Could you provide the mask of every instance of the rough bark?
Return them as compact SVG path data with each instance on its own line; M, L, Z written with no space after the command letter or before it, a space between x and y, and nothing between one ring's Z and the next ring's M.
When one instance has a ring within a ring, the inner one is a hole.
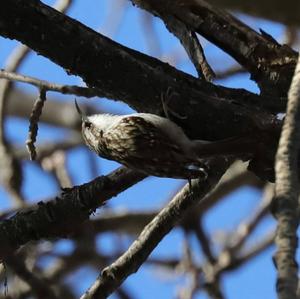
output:
M192 139L217 140L232 136L254 136L252 152L257 157L251 161L250 168L263 178L272 179L272 164L281 124L270 111L282 111L285 102L280 98L258 96L243 90L237 90L220 87L194 78L158 60L120 45L97 33L76 21L35 0L22 1L16 0L7 0L2 2L0 14L0 34L6 37L17 39L64 68L67 72L81 76L89 86L99 89L103 95L125 102L138 111L162 114L161 93L166 91L168 87L172 87L178 94L172 103L172 109L187 117L183 120L178 121ZM260 148L261 143L267 144L268 148Z
M258 33L228 13L213 6L209 3L203 0L177 0L173 1L169 0L165 1L153 0L130 0L134 3L149 11L151 13L158 16L168 24L170 17L179 20L191 30L200 34L230 55L246 69L250 72L252 79L256 81L260 88L262 93L277 96L285 96L291 80L297 57L295 52L288 46L279 44L269 35L263 31Z
M142 174L125 168L120 168L113 172L107 176L102 176L86 184L68 189L64 190L62 194L54 199L44 202L39 202L36 206L22 210L7 220L3 220L0 224L0 241L1 245L0 252L0 260L4 260L6 256L10 255L21 246L31 241L61 237L65 237L75 232L97 207L101 206L110 198L125 190L146 177Z
M273 212L278 222L275 242L277 246L277 250L274 260L278 271L277 284L277 292L280 299L286 299L297 298L296 294L298 283L298 266L296 260L296 252L298 244L297 230L299 222L299 180L297 162L298 164L298 152L300 144L300 57L298 62L288 95L288 101L287 114L284 122L277 152L275 168L276 172L275 191L275 197L273 201Z

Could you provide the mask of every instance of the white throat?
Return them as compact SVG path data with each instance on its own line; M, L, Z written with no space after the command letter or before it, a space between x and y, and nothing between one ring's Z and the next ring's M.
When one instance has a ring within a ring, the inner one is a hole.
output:
M94 126L100 130L104 131L104 132L108 130L119 121L122 116L109 114L98 114L90 116L87 117L88 119Z

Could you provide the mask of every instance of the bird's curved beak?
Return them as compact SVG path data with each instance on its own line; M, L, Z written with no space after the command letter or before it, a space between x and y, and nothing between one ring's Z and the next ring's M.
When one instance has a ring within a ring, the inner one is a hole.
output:
M84 113L83 113L78 104L75 98L75 106L78 113L81 117L82 121L83 122L87 122L88 120L87 115Z

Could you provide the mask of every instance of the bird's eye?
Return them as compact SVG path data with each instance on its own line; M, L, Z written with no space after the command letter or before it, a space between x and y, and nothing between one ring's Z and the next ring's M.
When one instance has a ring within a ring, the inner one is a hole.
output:
M84 127L88 129L90 129L92 127L92 123L87 121L84 122Z

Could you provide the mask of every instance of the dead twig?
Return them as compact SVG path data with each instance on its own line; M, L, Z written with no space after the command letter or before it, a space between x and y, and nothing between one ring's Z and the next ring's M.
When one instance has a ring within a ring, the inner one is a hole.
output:
M28 137L26 141L26 144L30 157L31 160L35 160L36 156L36 152L35 143L38 131L38 122L43 109L44 103L46 100L46 90L42 89L40 89L40 91L39 96L34 105L30 116L29 123L29 130Z
M70 94L78 96L83 96L89 98L97 96L101 97L102 96L103 96L99 90L92 88L83 87L74 85L62 85L53 83L43 80L38 79L30 76L27 76L4 70L0 70L0 78L9 80L14 81L26 83L30 84L46 91L51 91L58 92L64 94Z

